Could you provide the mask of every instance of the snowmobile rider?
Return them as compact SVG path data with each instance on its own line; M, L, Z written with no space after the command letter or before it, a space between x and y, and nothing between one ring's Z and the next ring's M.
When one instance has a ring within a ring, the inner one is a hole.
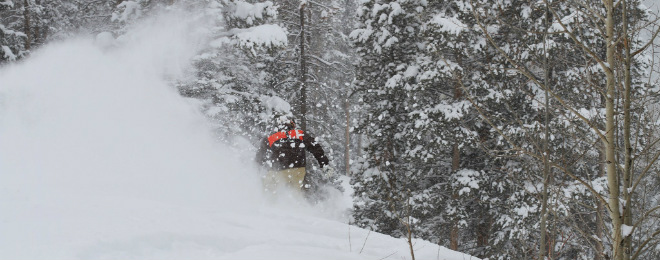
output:
M278 118L278 125L275 132L261 141L256 158L257 163L264 166L268 169L268 174L265 176L264 183L265 188L272 191L278 186L282 184L287 184L291 187L295 187L301 192L304 188L304 180L306 173L306 167L305 150L309 151L315 158L318 162L321 168L325 170L330 170L329 161L324 152L320 144L309 134L297 129L294 121L283 116Z

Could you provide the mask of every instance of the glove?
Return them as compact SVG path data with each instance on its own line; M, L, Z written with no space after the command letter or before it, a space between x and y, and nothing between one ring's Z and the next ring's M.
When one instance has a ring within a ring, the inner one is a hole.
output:
M332 177L332 176L336 175L336 172L333 167L327 165L322 168L323 173L326 178Z

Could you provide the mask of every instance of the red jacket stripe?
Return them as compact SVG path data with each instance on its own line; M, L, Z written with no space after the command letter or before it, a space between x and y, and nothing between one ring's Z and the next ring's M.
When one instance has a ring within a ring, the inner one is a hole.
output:
M302 130L290 130L287 136L287 132L277 132L268 137L269 146L272 146L274 142L279 141L277 140L288 138L286 137L297 138L303 140L304 135Z

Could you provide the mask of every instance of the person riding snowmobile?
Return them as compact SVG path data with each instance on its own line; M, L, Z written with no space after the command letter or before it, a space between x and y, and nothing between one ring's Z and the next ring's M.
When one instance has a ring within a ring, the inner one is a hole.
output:
M304 180L306 173L306 166L305 151L309 152L315 157L321 168L327 167L330 161L326 156L323 149L313 136L298 129L294 121L285 117L279 117L276 131L261 141L257 153L256 158L256 162L268 169L268 172L264 180L264 184L265 188L272 191L281 184L286 184L299 190L304 190Z

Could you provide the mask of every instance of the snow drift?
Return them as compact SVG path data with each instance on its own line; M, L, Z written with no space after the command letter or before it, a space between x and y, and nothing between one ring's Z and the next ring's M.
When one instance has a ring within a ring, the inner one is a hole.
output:
M185 14L171 14L164 17L154 18L116 42L106 33L95 39L82 38L51 45L39 51L23 63L0 69L0 259L335 259L373 259L410 257L405 241L349 226L341 222L342 214L336 214L346 204L327 202L324 211L296 200L274 200L262 196L258 174L246 159L252 156L223 145L215 140L205 118L164 79L182 77L202 38L192 28L200 24L185 23ZM466 259L464 255L418 240L415 245L419 259Z

